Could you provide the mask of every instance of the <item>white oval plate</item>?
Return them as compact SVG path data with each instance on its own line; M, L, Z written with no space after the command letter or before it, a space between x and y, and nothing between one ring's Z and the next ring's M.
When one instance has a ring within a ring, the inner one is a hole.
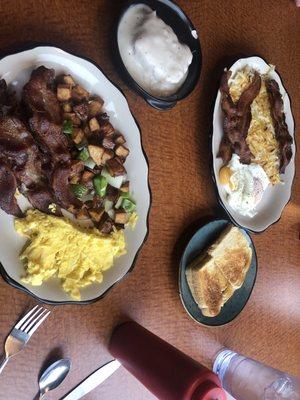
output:
M137 205L138 221L135 230L128 229L125 231L127 254L116 259L112 268L104 272L103 282L89 286L81 291L82 298L80 302L72 301L67 293L63 292L58 279L49 280L41 286L33 286L22 283L20 279L24 269L19 259L19 254L27 239L14 232L13 217L0 210L0 230L1 234L0 247L1 274L8 283L33 295L45 302L56 303L88 303L99 299L117 282L127 274L133 267L139 250L146 239L148 231L148 214L150 206L150 191L148 183L148 166L142 146L140 131L130 111L125 97L93 63L68 53L58 48L49 46L41 46L5 57L0 62L0 77L5 79L7 83L13 85L18 95L29 78L32 70L41 65L55 69L56 74L65 73L70 73L78 83L93 94L99 95L105 102L104 107L109 116L113 126L125 136L130 152L125 164L131 184L132 193Z
M216 99L213 117L212 152L213 158L213 177L216 185L219 202L226 211L232 222L250 231L258 233L263 231L279 220L285 206L290 201L292 185L295 172L295 154L296 150L294 132L294 121L291 109L290 99L283 85L280 77L276 71L270 70L270 66L260 57L241 58L233 64L230 69L233 73L248 65L263 74L269 72L269 76L278 83L283 99L285 116L289 132L293 138L292 150L293 154L290 162L286 169L285 174L280 175L284 184L279 184L274 187L269 186L263 196L263 198L256 209L257 213L253 218L241 215L231 208L228 204L224 187L220 184L219 177L219 171L223 164L222 159L217 157L218 152L221 140L223 136L223 116L221 108L221 95L219 89Z

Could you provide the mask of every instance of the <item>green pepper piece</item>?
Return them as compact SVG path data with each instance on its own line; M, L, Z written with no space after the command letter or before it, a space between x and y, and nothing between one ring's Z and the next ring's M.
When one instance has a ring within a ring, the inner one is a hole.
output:
M81 184L72 184L71 187L71 189L75 196L80 199L82 197L87 194L88 190L89 189L85 186Z
M106 193L107 188L107 184L108 184L107 180L104 176L100 175L96 175L93 180L94 187L96 192L100 197L104 197Z
M87 161L90 156L89 153L88 149L85 146L80 152L78 156L78 159L84 162Z
M122 191L121 196L123 199L127 199L132 200L131 197L130 193L128 192L123 192Z
M63 133L70 135L72 135L73 131L73 124L71 120L64 120L63 122L62 129Z
M122 203L121 207L128 213L132 213L136 208L136 204L131 200L127 198L124 198L122 202Z

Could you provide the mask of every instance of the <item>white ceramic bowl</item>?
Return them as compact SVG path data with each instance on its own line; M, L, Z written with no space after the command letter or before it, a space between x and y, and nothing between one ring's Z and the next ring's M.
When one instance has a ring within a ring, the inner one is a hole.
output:
M88 303L100 299L111 287L128 273L133 268L137 255L147 236L148 230L148 216L150 205L150 191L148 183L148 165L141 141L141 134L136 122L130 111L125 96L109 80L94 63L68 53L58 48L48 46L38 47L15 54L7 56L0 61L0 77L5 79L7 83L13 85L18 95L29 78L32 70L41 65L55 69L56 73L70 73L76 81L93 94L101 96L105 103L105 110L108 114L114 127L125 135L130 152L125 164L131 184L132 193L137 205L138 220L135 230L126 229L125 233L127 250L127 254L116 259L112 268L104 272L104 279L102 283L94 284L82 290L82 301L78 302L71 300L68 294L63 292L58 279L49 280L41 286L33 286L22 283L20 279L24 269L19 259L19 254L27 239L15 232L13 224L14 218L0 210L0 230L1 234L0 247L1 274L8 283L36 297L41 301L58 304L65 303ZM19 202L24 205L26 200L21 198Z
M217 157L218 152L221 140L223 136L223 116L221 108L221 95L219 89L216 99L213 117L212 152L213 158L213 175L217 190L219 201L232 221L236 224L250 231L258 233L263 231L279 220L286 204L288 203L291 196L292 185L295 172L295 154L296 150L294 132L294 121L291 109L290 99L283 85L280 77L275 70L270 70L270 66L260 57L241 58L231 66L230 71L234 73L247 65L254 68L262 74L269 72L269 76L278 83L283 99L285 116L289 132L293 138L292 150L293 155L289 164L286 169L285 173L281 177L283 184L279 184L273 187L270 184L264 194L262 200L256 208L257 214L253 217L249 217L241 215L230 207L226 199L226 193L223 185L220 184L219 177L219 171L223 164L222 159Z

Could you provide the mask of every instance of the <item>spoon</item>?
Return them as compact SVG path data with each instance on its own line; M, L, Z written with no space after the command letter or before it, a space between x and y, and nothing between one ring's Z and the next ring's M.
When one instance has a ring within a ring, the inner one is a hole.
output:
M62 359L55 362L48 367L43 373L39 379L39 400L41 400L47 392L54 389L60 385L63 381L67 375L70 369L71 363L69 359Z

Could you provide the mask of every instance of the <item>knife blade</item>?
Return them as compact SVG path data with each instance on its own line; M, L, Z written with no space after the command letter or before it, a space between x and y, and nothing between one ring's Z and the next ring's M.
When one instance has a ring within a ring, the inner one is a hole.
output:
M70 392L64 397L60 400L76 400L80 399L95 388L102 383L116 371L121 365L118 360L113 360L102 366L90 375L79 384Z

